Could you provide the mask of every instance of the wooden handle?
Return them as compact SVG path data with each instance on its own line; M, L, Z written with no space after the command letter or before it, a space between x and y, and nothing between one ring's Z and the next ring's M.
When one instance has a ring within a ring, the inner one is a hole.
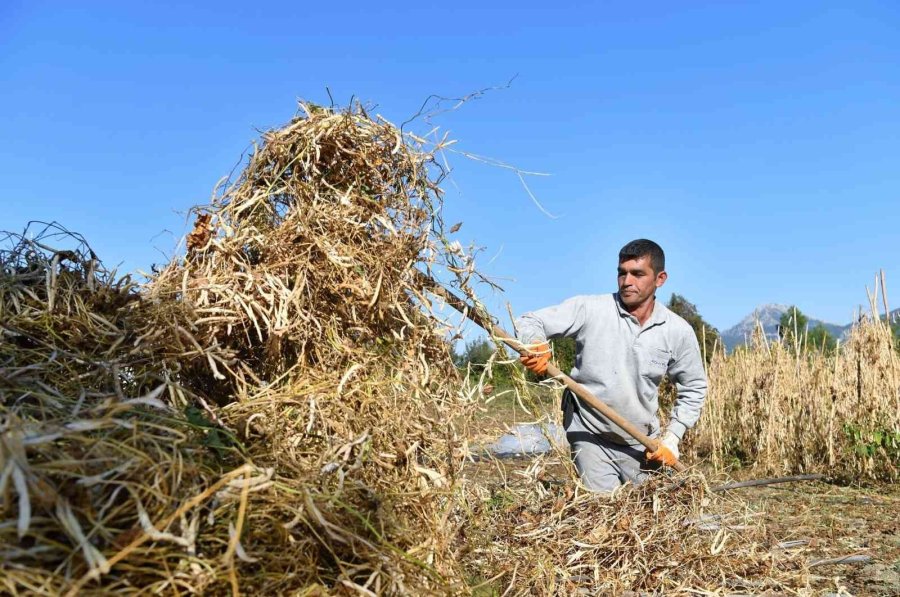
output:
M424 274L416 270L417 279L426 289L443 299L454 308L507 345L521 355L528 354L523 344L496 324L489 315L483 314ZM644 434L634 425L625 419L612 408L595 397L587 388L575 381L552 364L548 364L547 374L552 377L561 381L570 390L585 402L598 411L651 451L656 451L658 447L658 442ZM686 470L685 465L677 460L671 467L680 472Z

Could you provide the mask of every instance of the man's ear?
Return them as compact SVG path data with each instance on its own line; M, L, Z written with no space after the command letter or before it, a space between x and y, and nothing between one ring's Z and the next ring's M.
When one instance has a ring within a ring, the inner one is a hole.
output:
M663 271L658 274L657 273L656 281L655 283L657 288L662 287L665 282L667 279L667 272Z

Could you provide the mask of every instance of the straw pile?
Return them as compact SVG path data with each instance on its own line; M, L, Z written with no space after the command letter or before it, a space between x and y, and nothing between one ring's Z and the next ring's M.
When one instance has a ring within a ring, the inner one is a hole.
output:
M184 500L205 489L224 467L205 463L202 437L185 419L177 417L165 400L176 392L174 355L180 348L172 330L156 327L156 308L141 298L131 280L106 271L82 240L51 227L34 237L9 235L0 254L0 495L3 499L2 545L4 563L3 584L5 591L58 594L77 578L108 573L117 553L134 550L135 535L173 514ZM183 552L196 554L198 511L175 515L173 528L158 530L166 543L179 543ZM139 552L119 569L139 574L143 567L166 567L167 557L150 560Z
M433 163L433 147L358 108L341 112L306 106L303 114L282 129L268 132L236 181L223 183L210 205L198 209L185 256L166 265L141 286L104 268L82 240L70 235L9 236L0 253L0 530L4 562L0 585L8 593L378 594L470 594L483 579L498 580L520 592L569 592L570 587L697 587L707 591L729 586L731 577L783 588L804 583L802 571L773 565L760 530L718 538L686 519L718 514L720 526L737 524L695 478L673 485L665 479L620 494L611 502L595 496L549 491L536 477L512 491L512 508L497 508L488 483L462 480L471 399L451 363L445 328L414 281L413 269L444 265L471 299L472 261L442 234L438 169Z
M694 457L708 458L716 467L723 468L739 463L758 466L762 474L822 473L845 482L859 482L864 480L895 481L900 479L900 360L889 325L878 317L866 317L854 326L848 339L832 354L798 345L768 341L758 332L749 347L727 355L717 353L710 365L710 387L708 399L692 441Z
M430 156L393 126L357 110L342 113L312 107L285 128L268 133L238 180L225 186L198 215L185 258L169 263L142 288L105 270L85 244L63 247L67 239L10 237L2 253L0 373L4 569L4 590L57 594L64 591L272 592L320 587L392 593L447 591L456 565L447 550L449 491L462 463L463 445L455 425L464 423L468 405L460 395L442 329L427 317L409 282L412 268L442 261L465 272L457 253L442 252L437 187Z
M778 549L778 539L769 535L762 523L744 504L710 493L703 477L692 473L675 480L658 475L638 487L625 486L610 498L572 489L571 483L563 487L548 485L542 465L531 467L532 484L513 483L486 500L484 495L475 502L473 518L486 517L491 523L477 526L481 534L470 534L469 561L486 571L493 571L495 586L507 587L515 595L539 594L543 595L706 594L776 591L780 594L799 594L808 588L808 575L800 553L787 554Z
M440 251L442 236L436 211L440 198L430 156L394 126L359 111L338 112L305 106L305 114L284 128L268 133L240 176L199 218L184 261L170 265L152 281L149 296L189 306L190 341L206 355L209 367L190 376L191 389L215 399L222 424L246 440L248 457L255 465L275 469L275 485L246 510L245 551L260 560L246 580L267 593L314 585L380 592L427 592L443 588L455 565L447 553L444 516L449 507L448 490L462 464L463 444L456 426L468 408L457 389L457 378L443 334L426 316L411 284L413 267L455 258Z

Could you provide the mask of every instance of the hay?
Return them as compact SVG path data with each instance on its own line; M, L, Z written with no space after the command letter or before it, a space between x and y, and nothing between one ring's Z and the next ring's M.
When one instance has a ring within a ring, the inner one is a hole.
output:
M171 409L180 390L177 382L179 342L174 329L157 326L160 307L142 299L131 279L105 270L83 241L52 225L32 235L9 235L0 254L0 405L0 487L4 518L0 527L5 565L1 583L8 593L60 594L80 578L94 578L107 574L126 548L133 554L107 582L110 589L124 590L134 579L173 574L167 567L176 563L166 545L177 545L187 561L202 548L197 532L201 511L183 511L168 524L152 529L195 495L226 488L214 480L233 481L238 473L229 472L229 462L218 462L205 456L205 435L198 427ZM158 531L160 549L147 552L133 541ZM224 490L218 500L226 504L230 499Z
M241 432L251 462L276 470L276 485L257 496L247 512L245 547L263 561L244 582L265 593L310 585L358 587L375 592L426 592L445 589L446 579L456 576L446 545L444 520L450 489L463 461L463 442L456 427L470 407L457 390L457 378L443 334L426 316L411 284L412 268L455 259L440 252L439 195L432 157L391 124L358 111L340 112L304 106L305 114L281 130L268 132L239 179L202 211L185 260L170 265L151 282L149 296L189 306L190 337L207 353L208 368L191 376L187 383L219 404L216 413L225 427Z
M357 107L341 112L303 105L303 113L282 129L267 132L237 180L222 182L209 205L200 208L183 257L164 266L141 285L104 268L82 240L51 227L42 234L10 235L0 253L0 482L4 566L0 584L8 593L377 594L463 594L477 591L482 579L499 579L517 591L566 592L589 565L594 587L726 587L728 571L781 587L803 584L803 573L776 567L761 550L762 540L730 541L714 558L704 556L712 538L679 526L685 517L714 511L700 481L658 481L608 501L589 495L550 494L539 482L515 490L513 509L495 509L485 481L473 484L462 479L467 456L466 431L477 393L464 387L450 359L447 329L414 281L413 270L442 266L473 301L469 278L477 275L471 259L444 236L440 216L440 170L432 158L438 149ZM659 550L672 548L663 572L656 570ZM614 521L603 535L597 520Z
M2 350L4 541L9 550L6 590L57 593L69 589L218 592L234 589L268 593L315 586L377 592L444 592L457 575L445 539L450 490L463 461L464 445L456 425L464 422L469 403L460 393L443 330L428 319L409 282L412 267L443 263L465 270L456 253L444 253L436 208L440 199L430 156L388 123L357 110L338 113L312 107L285 128L267 133L238 180L227 186L200 213L185 258L168 264L141 287L104 270L86 245L64 253L44 240L10 237L4 252L0 315L4 332Z
M529 480L494 489L492 497L482 495L473 502L474 520L485 519L469 537L468 560L479 570L494 572L496 585L507 588L510 595L637 594L716 594L749 591L776 591L780 594L799 594L808 588L808 576L799 553L786 554L777 549L777 539L769 535L759 517L738 500L727 499L710 492L703 477L690 472L675 480L659 475L636 487L627 485L608 497L573 489L572 482L562 486L549 484L544 464L531 467ZM483 486L472 491L485 492Z

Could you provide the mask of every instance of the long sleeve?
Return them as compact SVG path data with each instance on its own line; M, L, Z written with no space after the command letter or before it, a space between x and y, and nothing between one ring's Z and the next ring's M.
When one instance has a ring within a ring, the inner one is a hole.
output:
M518 339L524 343L536 343L559 337L575 337L585 324L587 303L586 297L577 296L567 300L560 304L527 313L516 320L515 325Z
M682 342L675 359L668 369L668 374L675 383L677 391L677 396L668 429L681 439L686 430L694 425L698 419L707 394L708 382L698 342L693 331L689 328L682 336Z

